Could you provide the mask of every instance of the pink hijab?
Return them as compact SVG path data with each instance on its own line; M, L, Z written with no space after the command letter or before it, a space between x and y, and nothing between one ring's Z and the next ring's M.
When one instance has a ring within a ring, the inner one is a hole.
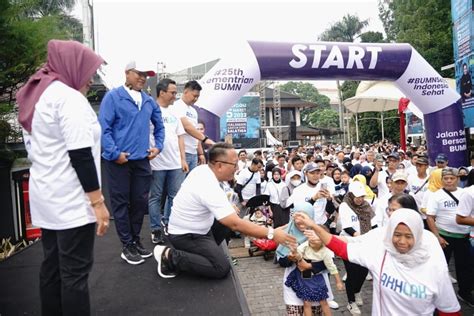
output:
M78 42L72 41L50 40L48 43L48 51L47 62L34 74L30 78L26 84L20 89L16 95L17 102L19 106L19 121L25 130L31 132L32 122L35 106L43 92L53 81L58 80L72 88L78 90L86 84L104 61L101 57L97 55L89 48Z

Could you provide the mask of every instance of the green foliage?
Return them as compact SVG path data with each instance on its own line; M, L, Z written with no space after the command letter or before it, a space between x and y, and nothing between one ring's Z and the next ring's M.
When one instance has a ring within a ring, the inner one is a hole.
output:
M339 113L336 111L328 107L324 108L317 108L312 111L308 116L307 122L311 126L319 128L339 128Z
M381 32L377 32L369 31L368 32L362 33L360 36L361 42L366 43L382 43L386 41L384 38L383 34Z
M352 42L355 40L364 28L368 26L368 20L361 20L355 15L348 14L344 16L342 20L337 22L333 24L320 35L320 40L325 41Z
M439 72L442 66L452 63L454 61L452 43L451 1L425 0L400 0L391 2L382 6L385 11L380 11L380 16L384 24L384 28L390 32L390 39L400 43L409 43L426 59L435 70ZM442 76L449 77L454 76L453 69L444 72ZM379 0L379 10L381 5Z
M310 83L290 81L280 86L281 91L287 92L299 96L301 99L318 104L319 107L325 108L329 107L330 101L329 97L324 95L320 94L316 87ZM301 117L302 125L311 125L310 118L311 114L317 110L313 108L305 108L301 113Z
M361 81L347 80L343 82L343 83L341 86L342 96L342 100L345 100L354 96L355 96L357 88L360 82Z

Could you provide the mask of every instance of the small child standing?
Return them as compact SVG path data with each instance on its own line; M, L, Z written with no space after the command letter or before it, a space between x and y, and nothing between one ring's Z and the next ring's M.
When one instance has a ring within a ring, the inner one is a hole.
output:
M285 285L293 289L297 297L304 301L303 310L305 316L312 316L312 302L319 301L324 316L331 315L331 311L327 302L328 294L328 290L323 276L319 273L313 275L311 263L323 261L329 273L335 277L337 289L341 291L345 288L339 276L337 268L332 259L333 255L331 251L325 247L319 237L315 236L298 246L296 254L292 253L298 263L298 268L293 270L288 276Z

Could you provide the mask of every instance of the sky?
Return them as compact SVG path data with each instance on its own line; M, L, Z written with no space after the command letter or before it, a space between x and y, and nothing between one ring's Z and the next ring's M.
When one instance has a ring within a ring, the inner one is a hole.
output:
M231 0L191 1L177 0L173 1L157 0L128 1L94 0L94 19L96 38L96 50L109 64L109 75L116 81L123 81L123 70L126 63L131 60L139 60L153 69L158 69L157 62L166 64L166 72L174 72L224 56L232 56L232 46L240 44L247 40L254 40L288 42L315 42L320 34L348 13L356 15L361 19L369 19L369 25L365 30L384 32L378 13L377 0L325 0L276 1L266 0ZM80 9L76 8L73 13L81 17Z

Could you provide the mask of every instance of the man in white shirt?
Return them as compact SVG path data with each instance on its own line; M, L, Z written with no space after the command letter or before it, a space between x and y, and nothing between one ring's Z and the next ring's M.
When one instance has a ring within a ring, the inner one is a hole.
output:
M385 170L382 168L383 160L377 159L373 174L369 186L374 189L377 188L377 193L378 197L386 195L389 191L387 184L387 177L390 177L397 169L400 160L397 153L392 153L387 156L387 160L388 164Z
M184 137L186 157L186 161L190 171L196 167L198 163L203 164L205 163L205 157L201 142L203 142L209 146L215 143L205 135L197 130L198 119L198 115L196 110L193 106L198 99L202 88L198 82L193 80L186 83L184 87L184 91L181 99L175 102L173 106L174 114L180 119L187 134Z
M257 195L261 195L261 178L259 173L263 166L263 161L257 158L253 158L250 167L243 169L239 174L237 178L237 183L234 191L238 194L240 202L245 206L246 202L251 198Z
M417 154L417 159L415 164L416 172L415 174L409 174L408 179L408 190L414 197L418 207L420 210L422 205L424 195L428 188L428 183L429 176L427 172L429 166L429 162L427 156L418 156Z
M246 235L273 240L278 243L284 243L292 247L296 247L296 239L280 229L263 227L242 219L236 213L236 209L230 204L224 191L221 186L221 182L232 180L238 164L237 154L231 144L224 143L217 143L209 151L209 164L196 167L184 181L174 201L169 226L169 237L173 248L157 245L154 250L154 256L158 263L157 273L164 278L171 278L180 272L185 272L195 275L210 278L224 278L229 272L231 267L230 262L220 244L224 240L230 229L239 231Z
M152 180L149 198L149 212L152 243L163 243L162 233L166 233L166 227L168 223L174 198L176 195L188 169L185 156L184 145L184 138L185 132L181 122L173 113L170 108L174 101L177 93L176 82L167 78L159 81L156 87L157 99L156 101L160 108L164 127L165 127L165 137L162 151L159 156L150 161L152 172ZM154 141L153 137L150 137L150 141L153 146ZM161 216L162 210L164 206L163 217Z
M249 162L247 159L247 153L245 149L243 149L238 152L238 159L239 159L238 163L238 167L237 174L242 170L249 166Z

